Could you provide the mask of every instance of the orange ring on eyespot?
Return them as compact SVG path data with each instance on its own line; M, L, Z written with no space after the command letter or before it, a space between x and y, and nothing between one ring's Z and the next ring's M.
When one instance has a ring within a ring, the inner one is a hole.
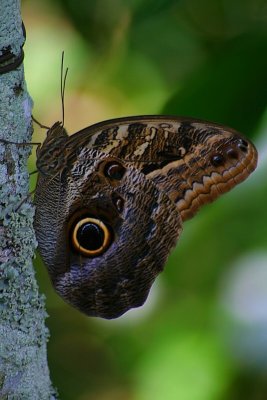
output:
M111 233L107 226L106 227L105 223L98 219L89 217L85 217L78 221L74 227L72 234L71 239L74 249L83 255L88 257L92 257L97 256L101 254L106 250L110 243L111 239ZM102 230L103 238L103 243L98 247L94 249L88 249L80 244L78 238L79 234L79 230L84 227L86 223L90 223L99 229Z

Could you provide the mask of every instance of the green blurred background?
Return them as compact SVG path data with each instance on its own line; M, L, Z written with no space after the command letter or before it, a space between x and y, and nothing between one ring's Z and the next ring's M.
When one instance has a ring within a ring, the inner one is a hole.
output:
M28 88L34 101L34 116L47 126L61 119L60 90L60 62L63 49L69 72L65 101L65 124L70 134L100 120L138 114L171 114L198 117L231 126L251 137L260 151L259 168L246 182L204 209L192 220L186 223L179 243L170 256L166 269L157 280L145 305L114 321L107 321L86 317L67 305L54 293L43 265L37 256L36 269L41 290L47 295L48 323L51 335L48 347L48 355L52 379L60 394L60 399L68 400L267 400L267 173L267 0L261 0L59 0L23 0L22 13L27 32L25 70ZM43 140L45 133L37 127L34 139Z

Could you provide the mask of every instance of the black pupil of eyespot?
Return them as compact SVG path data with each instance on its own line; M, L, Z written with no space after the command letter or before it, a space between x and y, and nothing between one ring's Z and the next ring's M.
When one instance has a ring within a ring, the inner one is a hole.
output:
M242 138L240 142L244 147L248 147L248 142L243 139Z
M87 222L80 227L77 232L77 240L80 246L90 251L91 250L92 251L97 250L103 245L105 236L104 233L103 229L95 223Z
M112 179L119 180L121 179L125 171L125 168L121 165L117 163L111 163L107 164L105 169L105 173L108 177Z
M238 144L239 149L244 152L247 152L248 148L248 142L244 141L246 140L241 139Z
M222 165L224 162L224 157L222 155L218 154L215 155L214 154L211 160L213 165L216 166Z

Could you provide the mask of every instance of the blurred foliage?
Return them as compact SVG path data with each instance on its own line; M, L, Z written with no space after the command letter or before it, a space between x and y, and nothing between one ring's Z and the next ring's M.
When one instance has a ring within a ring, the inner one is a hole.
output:
M34 115L47 125L60 118L59 78L61 51L65 50L67 64L70 68L65 101L66 126L72 132L97 121L125 115L159 113L185 115L211 120L231 126L254 138L260 153L259 167L249 180L213 204L203 209L193 220L186 223L178 246L170 256L168 264L154 287L146 304L115 321L104 321L84 316L64 303L54 292L38 256L36 264L41 290L46 293L49 316L47 323L51 333L49 344L49 361L53 380L63 400L267 400L267 348L267 283L259 282L260 276L252 272L259 269L259 253L267 271L267 212L266 208L267 188L266 174L267 158L267 0L94 0L53 0L23 0L22 5L23 16L27 31L25 68L28 87L35 101Z

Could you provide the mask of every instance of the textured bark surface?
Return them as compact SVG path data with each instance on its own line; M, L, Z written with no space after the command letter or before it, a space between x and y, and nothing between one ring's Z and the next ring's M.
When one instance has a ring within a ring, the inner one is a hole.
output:
M27 159L32 146L19 146L0 143L0 399L55 399L55 394L51 384L47 362L46 344L48 337L48 332L44 323L46 316L43 296L39 295L32 265L32 258L36 246L36 242L32 226L34 211L29 202L25 202L17 209L22 200L28 195L28 184ZM0 76L0 138L18 143L30 141L32 129L31 124L31 114L32 102L25 86L23 65L16 69ZM9 48L15 56L19 54L24 40L23 35L19 0L0 0L0 63L3 50Z

